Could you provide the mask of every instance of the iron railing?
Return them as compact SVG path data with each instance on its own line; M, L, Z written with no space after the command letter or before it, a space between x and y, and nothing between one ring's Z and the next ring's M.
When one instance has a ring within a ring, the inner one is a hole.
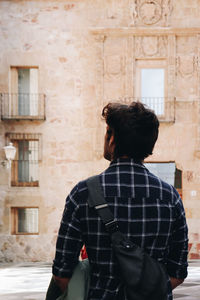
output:
M123 97L119 99L119 102L129 104L134 101L138 101L143 103L144 104L149 108L153 110L156 114L161 122L175 122L175 97L170 97L172 98L166 97Z
M4 94L0 94L1 102L1 119L4 120L45 120L45 95L43 94L19 93L21 94L15 93L2 93Z

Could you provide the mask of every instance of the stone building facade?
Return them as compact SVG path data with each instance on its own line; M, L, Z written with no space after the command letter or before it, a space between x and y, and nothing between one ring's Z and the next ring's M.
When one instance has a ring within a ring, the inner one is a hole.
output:
M160 135L153 155L147 159L148 166L169 180L181 193L186 211L189 229L190 258L200 258L200 26L200 4L198 0L80 0L36 1L20 0L4 1L0 2L0 79L1 109L0 132L0 261L50 261L54 256L56 236L66 196L77 181L101 171L109 165L102 157L105 125L101 118L102 107L109 101L142 101L155 110L160 120ZM14 143L17 152L11 168L7 168L3 147L10 142Z

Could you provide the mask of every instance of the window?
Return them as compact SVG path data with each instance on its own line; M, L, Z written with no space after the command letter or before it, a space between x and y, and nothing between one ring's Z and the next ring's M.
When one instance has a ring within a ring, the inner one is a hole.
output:
M12 161L11 174L11 186L39 186L39 162L41 159L41 134L26 134L8 133L7 136L9 139L17 149L16 154L15 160Z
M155 111L156 115L163 117L165 113L166 105L166 77L165 73L166 71L166 60L137 60L136 65L136 83L135 96L140 99L140 101L147 105L150 108Z
M13 207L11 208L12 226L12 234L38 234L38 208L32 207L28 208L24 207Z
M142 102L148 106L150 108L154 110L157 115L163 115L164 113L164 69L160 69L156 68L152 69L148 68L142 68L141 71L141 94Z
M10 100L11 102L10 109L12 110L11 115L20 116L37 116L38 114L39 95L38 94L38 68L18 67L11 67L11 96Z
M182 198L182 171L178 169L177 168L174 162L171 163L146 163L144 164L149 170L151 172L166 182L172 185L176 188Z

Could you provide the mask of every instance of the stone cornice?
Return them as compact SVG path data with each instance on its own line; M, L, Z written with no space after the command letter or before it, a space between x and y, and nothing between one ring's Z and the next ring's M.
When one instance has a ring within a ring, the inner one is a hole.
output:
M100 28L89 28L90 33L94 35L99 35L120 36L127 36L132 35L137 36L146 35L144 36L161 35L175 35L188 36L200 34L200 28L132 28L128 27L118 28L104 28L98 27Z

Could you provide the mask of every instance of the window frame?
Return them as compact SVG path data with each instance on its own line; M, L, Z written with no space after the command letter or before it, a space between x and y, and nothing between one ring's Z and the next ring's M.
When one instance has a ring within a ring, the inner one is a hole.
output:
M164 95L163 97L164 101L163 106L164 104L164 113L162 114L157 114L160 120L165 118L166 110L166 101L168 93L167 82L167 63L166 59L137 59L136 62L136 80L135 93L135 97L142 100L142 78L142 69L163 69L164 71ZM151 98L151 96L148 97ZM151 106L150 109L152 109Z
M14 235L39 235L39 207L37 206L14 206L16 207L11 207L11 234ZM19 218L18 213L19 209L29 209L29 208L33 209L37 209L38 211L38 222L37 227L38 225L38 231L36 232L19 232L18 230Z
M17 149L15 159L12 161L11 166L11 186L14 187L39 187L39 173L38 176L38 180L30 181L19 181L18 174L18 166L19 162L18 155L18 151L19 141L24 141L22 140L29 141L38 141L38 160L34 161L38 164L38 172L39 170L39 165L42 159L42 147L41 134L37 133L10 133L6 133L6 135L7 143L12 142L13 144L16 148Z
M36 118L36 120L40 112L40 108L39 77L39 67L37 66L10 66L9 87L9 115L11 115L15 116L15 118L23 119ZM20 107L19 79L19 70L37 70L37 74L36 79L38 80L31 82L34 83L35 81L37 88L36 86L36 90L33 94L30 89L32 85L31 86L30 75L29 73L29 92L27 93L23 93L21 94L23 99L28 99L28 102L29 112L25 113L27 107L25 104L21 106Z

